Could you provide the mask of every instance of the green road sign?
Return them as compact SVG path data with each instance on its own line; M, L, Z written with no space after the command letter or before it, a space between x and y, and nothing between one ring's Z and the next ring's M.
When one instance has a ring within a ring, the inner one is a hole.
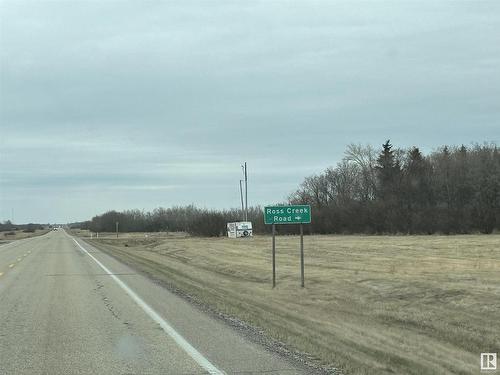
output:
M264 218L265 224L290 224L311 223L311 210L310 205L292 205L290 206L270 206L264 207Z

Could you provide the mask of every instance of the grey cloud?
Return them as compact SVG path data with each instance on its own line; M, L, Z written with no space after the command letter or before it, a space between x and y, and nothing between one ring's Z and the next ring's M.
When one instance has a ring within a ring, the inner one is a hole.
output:
M239 163L247 159L251 172L251 203L277 202L287 196L306 176L338 162L347 143L358 142L378 145L389 137L399 146L418 145L428 151L440 145L498 140L500 89L498 70L500 63L500 5L496 2L289 2L164 2L160 1L64 2L2 1L0 9L1 24L0 41L0 220L8 217L13 205L19 213L19 220L35 219L44 221L82 219L106 209L153 207L158 204L197 203L212 207L238 206ZM38 189L55 210L48 213L34 196L28 199L23 191ZM73 205L73 214L62 203Z

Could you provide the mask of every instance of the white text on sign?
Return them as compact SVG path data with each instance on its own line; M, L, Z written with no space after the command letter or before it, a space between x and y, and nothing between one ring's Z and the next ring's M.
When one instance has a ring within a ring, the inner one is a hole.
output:
M269 215L282 214L308 214L309 212L308 208L283 208L275 209L267 208L267 214Z

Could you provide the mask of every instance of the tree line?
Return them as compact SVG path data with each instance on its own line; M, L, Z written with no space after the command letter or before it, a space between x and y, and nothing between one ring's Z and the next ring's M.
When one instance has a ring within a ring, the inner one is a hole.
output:
M312 230L317 233L395 233L416 234L490 232L500 229L500 156L497 146L493 144L453 147L446 146L425 156L416 146L409 149L394 148L388 139L378 151L369 146L349 145L342 160L335 167L329 168L320 174L307 177L300 186L290 197L290 202L311 204L314 208L314 221Z
M240 209L220 210L209 210L196 207L192 205L167 208L157 208L150 212L137 210L127 210L122 212L110 211L94 217L89 221L81 223L76 223L69 225L72 227L78 227L84 229L88 229L94 232L114 232L116 229L116 222L119 222L119 231L128 232L146 232L169 231L174 232L181 231L200 236L219 236L226 235L226 224L229 222L242 221L243 214ZM249 207L248 212L248 220L252 221L254 230L259 233L263 233L266 229L263 222L262 215L262 208L258 207Z
M21 230L25 232L35 232L35 230L42 230L46 227L44 225L31 223L27 224L14 224L9 220L7 220L2 223L0 223L0 232L11 232L19 230Z
M496 144L489 144L466 146L445 146L427 155L423 154L418 147L394 148L388 139L379 150L367 145L352 144L348 146L341 161L319 174L306 177L297 190L292 193L285 204L310 204L312 208L312 223L305 228L309 233L426 234L440 233L447 234L471 233L475 232L490 233L500 229L500 155ZM241 221L242 213L240 209L220 210L207 210L190 205L185 207L158 208L150 212L131 210L121 212L109 211L77 226L97 232L111 232L115 230L115 223L119 222L120 231L182 231L201 236L218 236L226 234L226 222ZM249 207L248 216L256 233L270 232L270 227L263 224L263 215L261 206ZM277 226L280 232L289 233L297 230L294 225Z

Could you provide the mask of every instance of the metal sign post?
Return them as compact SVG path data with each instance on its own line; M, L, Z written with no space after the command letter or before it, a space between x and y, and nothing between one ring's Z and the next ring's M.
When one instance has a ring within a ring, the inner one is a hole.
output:
M265 224L272 224L272 260L273 282L273 289L276 285L275 251L275 240L276 224L300 224L300 261L301 283L301 287L305 287L304 266L304 254L303 231L303 224L307 223L311 223L311 209L309 205L293 205L289 206L268 206L264 207L264 220Z
M272 224L272 264L273 282L273 289L276 285L276 278L275 259L275 224Z
M301 267L301 285L302 289L305 285L304 280L304 255L303 236L303 225L301 222L300 227L300 247Z

